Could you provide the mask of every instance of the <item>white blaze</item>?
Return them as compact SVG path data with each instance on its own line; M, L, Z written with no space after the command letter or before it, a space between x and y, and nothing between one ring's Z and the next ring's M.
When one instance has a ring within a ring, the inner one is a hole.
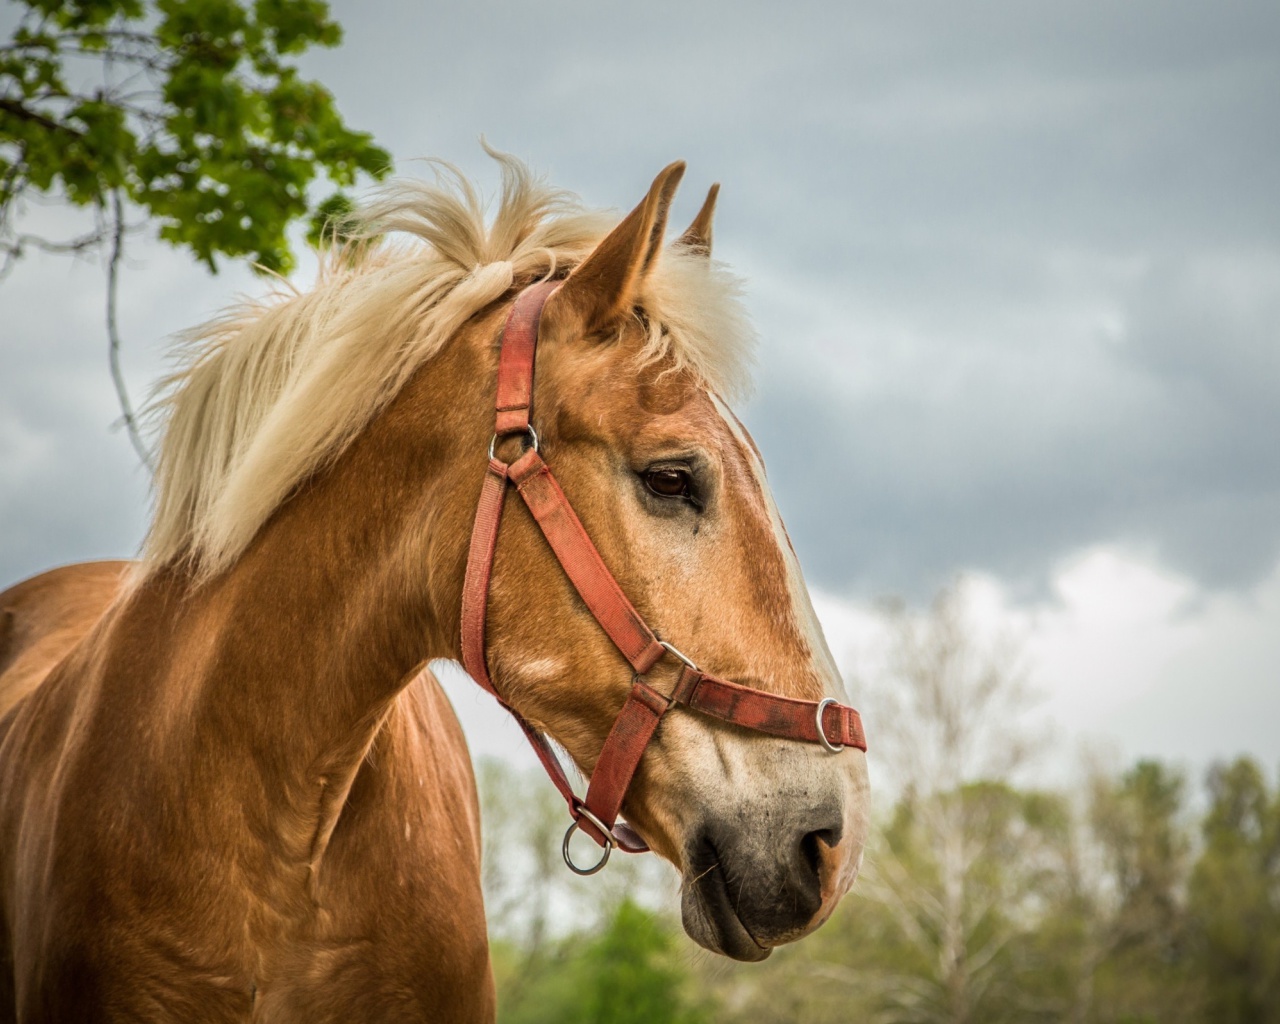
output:
M808 644L816 669L823 678L827 694L846 700L842 678L829 649L819 621L813 608L800 566L771 493L762 461L737 417L715 393L707 391L717 412L739 445L757 483L767 510L777 545L787 571L787 583L794 624Z

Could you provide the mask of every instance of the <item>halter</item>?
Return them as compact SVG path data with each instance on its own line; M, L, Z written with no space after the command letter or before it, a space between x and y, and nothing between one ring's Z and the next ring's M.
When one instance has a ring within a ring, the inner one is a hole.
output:
M538 437L530 422L537 333L543 305L561 282L545 281L523 289L511 309L500 341L495 428L470 542L461 607L462 656L466 671L516 718L549 776L567 802L572 821L561 844L565 862L575 873L590 874L603 868L614 845L627 852L645 852L649 847L618 815L631 780L663 716L677 704L757 732L821 745L834 755L847 746L867 750L859 712L830 698L812 702L774 695L703 673L689 658L656 635L633 606L605 564L538 449ZM576 795L549 741L499 695L488 673L485 651L487 601L504 499L509 485L516 487L578 595L635 672L631 690L605 741L583 799ZM587 869L575 865L569 854L569 840L579 828L604 849L600 861ZM668 654L682 664L670 696L652 688L643 678ZM498 439L517 435L526 438L525 452L508 465L494 455Z

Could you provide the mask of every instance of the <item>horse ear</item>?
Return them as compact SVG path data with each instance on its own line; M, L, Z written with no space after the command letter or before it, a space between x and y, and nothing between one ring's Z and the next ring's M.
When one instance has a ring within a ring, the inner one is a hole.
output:
M646 196L569 276L561 288L548 300L546 318L560 323L571 322L576 333L590 335L611 327L630 314L636 303L640 287L662 244L670 203L685 169L685 162L677 161L666 167L656 178Z
M712 247L712 223L720 185L716 182L711 187L702 207L689 227L676 243L693 252L710 258Z

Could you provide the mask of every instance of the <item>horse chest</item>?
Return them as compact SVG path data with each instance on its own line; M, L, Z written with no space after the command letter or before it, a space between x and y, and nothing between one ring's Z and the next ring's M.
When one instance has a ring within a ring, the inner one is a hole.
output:
M122 894L81 888L51 895L51 915L60 927L24 944L28 964L15 1000L26 1016L56 1021L196 1021L313 1022L363 1020L483 1021L491 1019L493 998L481 905L456 888L441 883L441 872L419 858L377 865L385 874L374 884L348 870L364 851L338 838L315 902L297 891L285 909L245 897L244 886L205 877L205 891L177 899L174 879L154 877L151 898L143 904Z
M27 818L48 823L14 866L25 883L13 907L14 1000L20 1018L59 1021L259 1021L266 1022L376 1020L484 1021L492 1018L492 987L478 879L467 853L476 845L465 801L444 800L417 781L433 772L432 765L400 765L389 740L378 752L377 767L359 771L320 858L307 860L315 821L298 828L304 842L261 833L260 823L282 816L272 813L246 822L248 796L180 803L180 790L75 772L77 751L29 766ZM161 773L139 770L143 781Z

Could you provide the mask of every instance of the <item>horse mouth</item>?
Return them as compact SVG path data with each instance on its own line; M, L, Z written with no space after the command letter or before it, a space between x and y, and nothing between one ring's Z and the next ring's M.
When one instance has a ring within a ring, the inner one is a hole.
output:
M704 948L743 962L761 961L771 954L773 948L764 946L755 940L741 919L730 893L729 881L717 850L710 840L704 838L689 858L686 879L682 887L682 919L687 934Z

